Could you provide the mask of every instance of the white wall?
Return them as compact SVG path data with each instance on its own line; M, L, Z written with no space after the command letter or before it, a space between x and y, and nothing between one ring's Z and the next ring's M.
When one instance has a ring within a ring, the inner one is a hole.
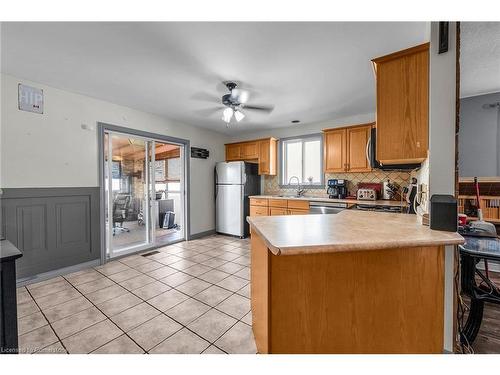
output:
M375 113L367 113L354 116L341 118L327 121L308 124L294 124L290 126L264 130L256 132L252 132L233 136L231 141L239 141L270 137L283 138L317 133L321 133L322 129L334 128L372 122L375 122Z
M465 98L460 100L460 120L459 143L459 175L462 177L469 177L478 176L485 177L500 176L500 112L499 108L483 108L483 105L500 102L500 92L495 93Z
M228 137L222 134L179 123L154 115L111 103L7 75L1 74L1 188L39 187L90 187L99 185L98 166L97 121L190 140L192 146L207 148L210 152L209 160L191 159L191 210L190 221L192 234L215 229L214 215L213 170L216 162L224 159L224 143L228 142ZM17 97L17 83L23 83L44 89L44 114L36 114L18 110ZM81 124L95 126L92 132L81 129Z
M456 23L450 21L449 30L449 51L443 54L438 54L438 22L431 23L430 80L429 145L429 196L436 194L447 194L454 195L455 181L455 126L456 104ZM447 246L445 256L445 273L444 350L453 351L453 323L454 319L453 308L453 301L454 297L453 286L454 246Z

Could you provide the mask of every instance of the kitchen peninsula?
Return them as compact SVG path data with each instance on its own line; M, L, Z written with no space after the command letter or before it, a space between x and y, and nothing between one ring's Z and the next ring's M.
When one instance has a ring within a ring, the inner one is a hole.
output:
M441 353L443 349L444 290L444 246L463 243L463 239L458 233L435 231L421 225L415 215L409 215L346 210L334 215L253 216L247 218L252 231L251 246L252 268L251 285L253 329L259 353Z

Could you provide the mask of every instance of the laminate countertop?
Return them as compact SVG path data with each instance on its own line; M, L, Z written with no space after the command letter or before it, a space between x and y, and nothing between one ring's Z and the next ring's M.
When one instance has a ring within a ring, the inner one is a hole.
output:
M428 227L421 224L416 215L352 210L344 210L337 214L321 215L256 216L246 218L252 228L264 241L272 253L276 255L287 255L332 252L373 250L431 246L451 245L464 243L464 239L459 233L432 230Z
M377 200L371 201L367 200L345 199L334 199L323 197L302 196L300 197L282 195L284 196L276 195L255 195L248 198L273 199L300 200L306 201L317 202L329 202L338 203L359 204L376 206L390 206L405 207L409 204L405 201L383 200Z

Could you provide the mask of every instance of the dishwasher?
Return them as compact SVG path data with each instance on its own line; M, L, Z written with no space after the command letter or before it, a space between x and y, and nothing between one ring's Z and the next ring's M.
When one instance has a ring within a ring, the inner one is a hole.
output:
M309 213L312 214L336 214L348 208L348 204L347 203L337 202L319 202L311 201L310 204Z

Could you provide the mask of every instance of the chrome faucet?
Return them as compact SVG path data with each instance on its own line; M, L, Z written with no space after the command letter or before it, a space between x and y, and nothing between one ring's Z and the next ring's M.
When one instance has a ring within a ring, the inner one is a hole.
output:
M301 189L300 181L298 177L296 176L292 176L291 178L290 176L289 183L287 184L291 185L292 179L296 179L297 181L297 191L296 195L297 197L301 197L304 194L305 190L303 189Z

